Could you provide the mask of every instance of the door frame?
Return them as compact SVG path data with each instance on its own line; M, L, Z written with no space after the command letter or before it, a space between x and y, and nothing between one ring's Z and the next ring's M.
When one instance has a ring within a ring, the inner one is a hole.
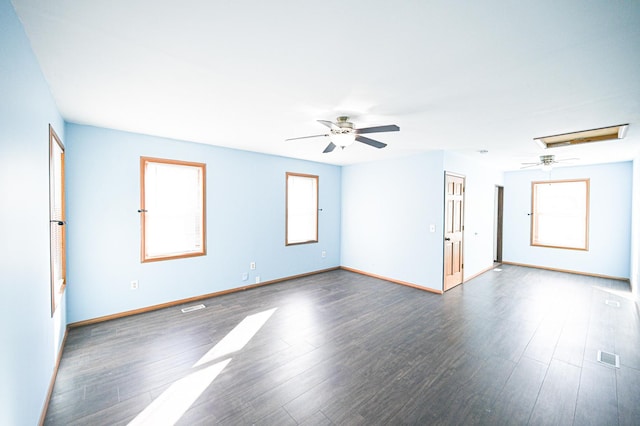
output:
M466 183L466 177L465 175L453 172L445 171L444 173L443 198L443 223L442 244L443 262L442 266L443 275L442 286L443 292L447 291L459 285L464 283L464 227L466 215L465 213ZM446 244L445 236L446 232L447 208L447 177L450 176L460 178L463 180L462 200L462 208L461 212L462 218L461 231L462 235L460 239L461 250L461 279L460 283L456 284L449 288L445 288L446 273L445 268L446 264L445 260L446 250L445 248Z
M503 223L504 197L504 187L500 185L495 185L495 196L494 239L494 263L502 263Z

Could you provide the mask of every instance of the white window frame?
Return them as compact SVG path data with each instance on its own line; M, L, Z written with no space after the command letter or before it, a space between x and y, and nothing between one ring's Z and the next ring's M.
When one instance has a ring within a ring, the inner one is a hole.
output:
M294 245L312 243L318 243L318 216L319 194L319 177L315 175L287 172L286 175L286 194L285 245L289 246Z
M532 182L531 239L531 246L548 247L555 248L587 251L589 246L589 213L590 179L572 179L568 180L536 181Z
M139 211L141 218L141 263L206 255L206 164L168 159L140 157L141 193L141 206Z

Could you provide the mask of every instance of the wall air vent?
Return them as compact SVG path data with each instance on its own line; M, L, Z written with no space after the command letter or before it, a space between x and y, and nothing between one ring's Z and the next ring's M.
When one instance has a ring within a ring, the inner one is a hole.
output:
M578 145L580 144L620 139L624 138L628 127L628 123L619 125L582 131L542 137L534 138L535 142L544 149L566 146Z

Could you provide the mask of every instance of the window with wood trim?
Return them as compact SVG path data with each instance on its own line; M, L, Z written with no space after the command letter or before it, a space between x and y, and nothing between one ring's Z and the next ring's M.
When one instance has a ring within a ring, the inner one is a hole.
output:
M286 172L286 245L310 243L318 242L318 188L319 180L318 176Z
M64 146L51 125L49 125L49 184L50 228L50 259L51 315L53 315L62 297L66 284L66 227L64 161Z
M141 175L141 206L139 211L141 218L141 262L148 262L206 255L205 232L205 194L206 164L200 163L145 157L140 158Z
M589 202L589 179L578 179L576 180L546 181L532 182L532 209L531 232L531 245L549 247L580 250L588 250Z

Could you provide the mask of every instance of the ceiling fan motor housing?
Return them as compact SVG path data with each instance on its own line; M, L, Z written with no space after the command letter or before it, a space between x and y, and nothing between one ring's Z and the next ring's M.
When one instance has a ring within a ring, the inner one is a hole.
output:
M555 156L553 155L541 155L540 158L540 163L545 165L549 165L555 163L555 159L554 161Z
M339 116L341 117L337 117L337 123L334 123L340 128L338 129L334 129L330 130L335 134L344 133L351 133L354 129L353 123L348 121L350 117L346 116Z

